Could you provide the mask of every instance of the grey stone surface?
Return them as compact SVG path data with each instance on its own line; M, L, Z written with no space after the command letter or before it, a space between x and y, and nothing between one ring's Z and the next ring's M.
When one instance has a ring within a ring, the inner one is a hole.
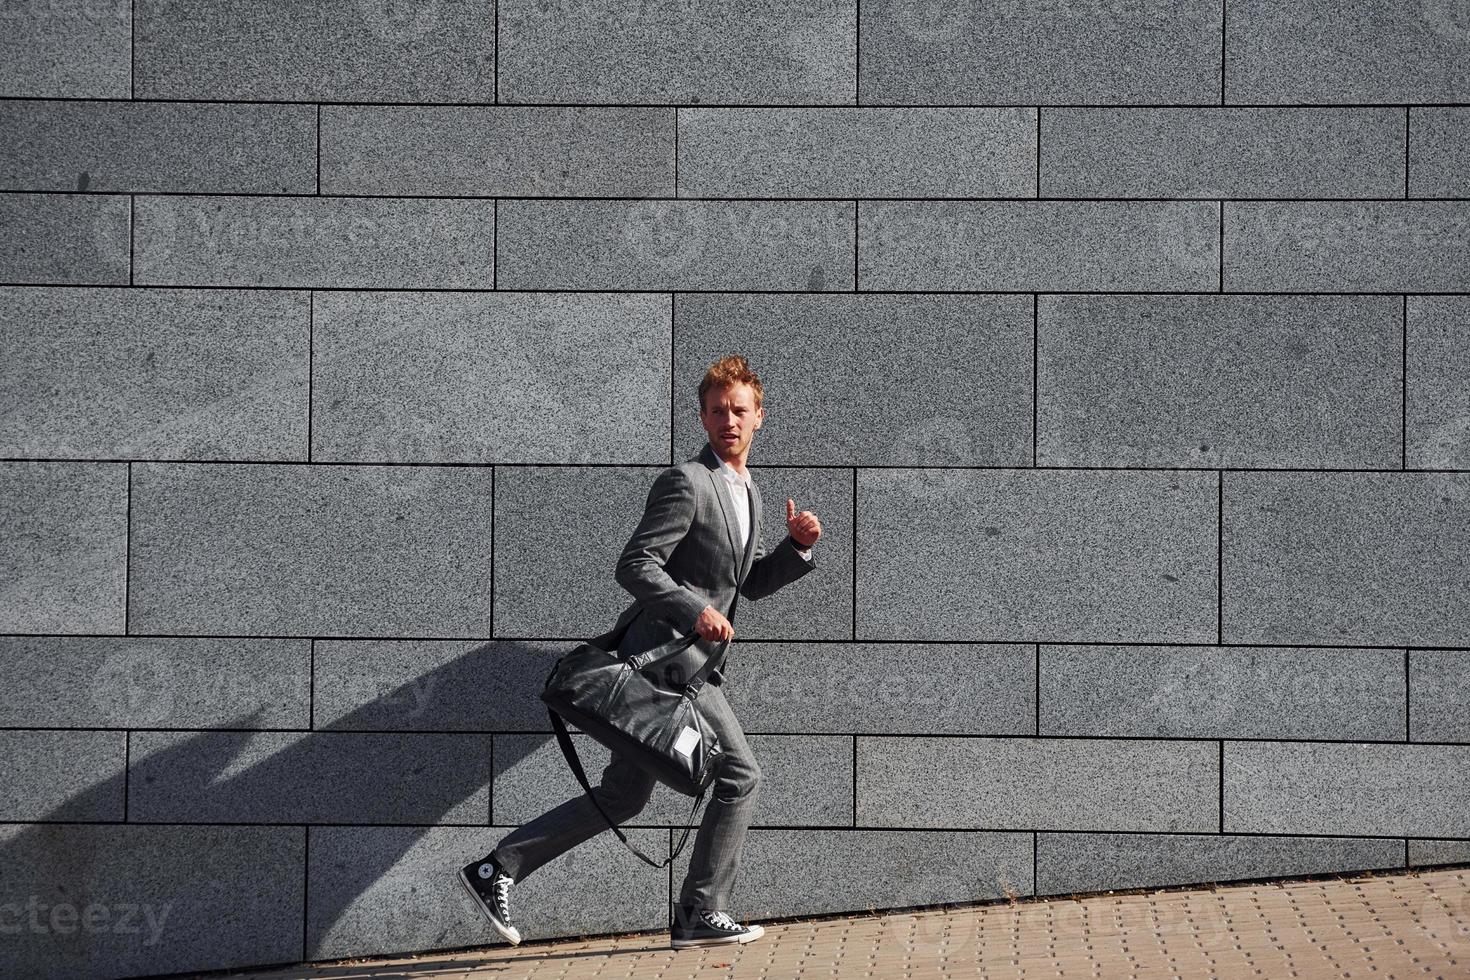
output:
M497 232L497 287L507 289L662 290L681 289L752 289L797 291L851 290L854 252L853 202L841 201L686 201L667 199L630 200L506 200L499 204Z
M1426 201L1297 201L1241 202L1225 201L1223 274L1225 291L1300 292L1429 292L1470 290L1470 265L1464 261L1470 242L1470 202Z
M0 97L129 98L131 93L132 0L47 0L43 3L13 3L4 12L4 29L0 31Z
M491 475L486 468L143 463L132 466L129 602L132 631L264 635L472 637L490 635Z
M316 187L316 116L314 107L271 104L17 101L0 103L0 130L8 135L0 149L0 187L9 190L118 192L312 194Z
M733 649L740 674L721 688L749 731L790 732L1023 735L1035 733L1035 647L1029 644L849 643L747 643Z
M1470 470L1470 296L1410 296L1406 298L1406 346L1405 355L1406 388L1405 417L1406 435L1405 464L1410 468L1441 470ZM1435 478L1452 491L1451 496L1470 497L1470 475L1446 473Z
M856 753L857 791L857 826L894 827L1181 832L1206 832L1218 830L1218 747L1210 743L1167 740L943 737L858 735Z
M1061 645L1043 644L1040 649L1040 735L1120 737L1321 739L1403 741L1406 728L1403 651L1397 650L1260 647Z
M873 908L961 904L1031 894L1032 834L1007 832L833 829L829 830L754 829L750 831L744 849L740 874L732 894L732 916L740 920L850 912L866 913ZM919 919L909 941L938 946L945 938L939 921ZM674 860L675 889L688 869L688 851Z
M4 759L5 779L0 784L0 821L119 821L124 819L124 779L127 733L118 731L39 731L5 730L0 731L0 759Z
M676 0L646 0L637 4L590 4L572 0L500 0L498 5L499 93L503 102L803 104L853 103L856 89L856 0L749 0L728 4L691 4Z
M459 868L486 855L509 828L312 827L306 957L322 959L505 944L456 878ZM646 865L610 832L563 854L511 888L512 917L527 942L562 937L665 928L669 916L667 873ZM653 857L668 854L665 830L626 830L631 844Z
M118 633L124 631L128 538L128 469L125 464L66 462L0 462L0 584L0 630L10 633Z
M1409 162L1408 189L1410 197L1470 197L1470 107L1410 106L1409 111ZM1470 37L1470 22L1466 23L1465 32Z
M309 299L305 293L232 290L139 289L123 287L0 287L0 340L5 356L0 362L0 455L35 458L152 458L246 460L306 459L309 340Z
M693 108L679 112L679 191L685 197L1035 197L1036 110L1032 108Z
M1050 895L1304 875L1357 870L1403 867L1403 840L1199 834L1121 834L1041 833L1037 835L1037 894Z
M674 187L675 109L669 108L619 107L408 106L327 106L322 107L321 192L331 194L522 196L672 196Z
M128 284L131 266L129 240L131 224L129 197L119 195L0 193L0 281L7 283L92 284Z
M947 0L867 0L860 5L860 101L865 104L959 104L1146 103L1215 104L1220 98L1221 5L1211 0L1187 0L1183 2L1112 0L1084 3L1031 3L1026 0L999 0L978 5Z
M505 637L593 637L612 627L618 615L634 598L613 579L618 558L638 523L659 467L518 467L497 469L495 494L498 519L495 542L495 635ZM799 508L832 518L812 552L817 571L760 602L745 600L736 611L737 639L728 656L733 671L740 671L740 638L834 638L851 634L851 530L841 518L852 510L849 476L824 470L750 469L763 497L762 534L769 552L786 535L785 500L791 496ZM696 446L679 460L696 454Z
M856 639L1087 642L1214 642L1217 631L1217 474L1186 471L1040 471L1021 469L872 469L857 472L858 571Z
M1418 840L1410 839L1408 843L1409 865L1413 867L1440 864L1459 864L1470 863L1470 840Z
M674 369L676 446L691 455L704 431L684 421L697 422L697 387L706 367L726 351L740 350L763 380L765 417L751 459L767 465L912 466L1030 465L1032 460L1033 315L1030 296L891 294L784 295L748 294L676 294Z
M316 296L313 317L313 460L421 463L666 463L669 441L664 419L668 403L671 303L667 296L644 294L419 293L343 291Z
M853 822L852 738L846 735L757 734L742 716L741 721L763 777L755 823L779 825L850 826ZM495 737L495 780L492 795L492 822L516 825L532 819L571 798L585 794L565 758L553 733L539 734L508 734ZM627 823L636 826L660 825L681 828L692 823L690 848L713 789L695 810L695 799L658 783L647 807ZM571 736L591 786L598 786L612 756L607 749L583 733Z
M1442 474L1343 472L1231 472L1222 477L1222 640L1228 643L1245 643L1407 646L1414 645L1456 645L1470 631L1470 566L1463 558L1470 550L1470 496L1460 491L1464 482L1445 482Z
M1343 198L1403 196L1405 119L1399 108L1161 108L1099 107L1095 108L1050 108L1041 112L1040 196L1044 197Z
M9 680L0 690L0 726L66 728L307 728L312 694L308 641L258 638L113 637L0 637L0 659Z
M337 4L301 4L288 0L262 0L250 4L154 2L136 4L133 52L135 97L153 99L212 99L320 102L485 102L494 101L496 60L494 5L478 0L436 0L432 3L402 5L376 0Z
M858 211L858 288L871 290L1082 291L1215 291L1218 286L1218 203L1200 201L945 201L861 202Z
M313 721L315 729L453 731L547 731L549 723L547 708L538 697L557 659L572 648L574 642L387 640L319 640L314 643Z
M135 212L134 258L135 282L149 285L266 286L393 289L493 288L494 282L494 201L484 200L420 199L371 199L340 197L235 197L177 196L137 198Z
M1410 737L1413 741L1470 743L1470 649L1451 650L1409 650L1409 673Z
M143 826L87 824L13 824L0 826L1 903L8 909L16 902L27 922L34 913L41 928L15 929L0 946L0 974L38 980L74 980L78 977L111 977L221 969L252 964L291 962L301 959L304 891L304 829L300 827L192 826Z
M477 734L412 734L408 733L139 731L132 733L128 790L128 819L133 822L200 823L486 824L489 812L491 737Z
M1235 833L1272 833L1470 837L1470 746L1365 743L1255 742L1225 741L1223 753L1224 831Z
M1225 59L1225 103L1385 103L1462 102L1470 100L1470 75L1463 69L1470 56L1470 27L1462 6L1450 0L1389 4L1368 0L1308 0L1287 4L1266 0L1233 0L1229 5Z
M1066 466L1353 468L1400 469L1402 449L1402 299L1391 296L1128 296L1046 295L1038 299L1037 346L1037 460L1041 465Z

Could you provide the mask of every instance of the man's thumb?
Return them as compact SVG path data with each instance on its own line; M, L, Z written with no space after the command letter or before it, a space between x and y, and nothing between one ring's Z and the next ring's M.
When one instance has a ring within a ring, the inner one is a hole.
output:
M787 519L790 520L796 516L796 510L793 498L788 498L787 503Z

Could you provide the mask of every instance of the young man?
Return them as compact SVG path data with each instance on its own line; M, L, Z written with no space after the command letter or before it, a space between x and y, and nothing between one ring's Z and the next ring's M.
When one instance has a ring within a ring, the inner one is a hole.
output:
M696 630L701 639L660 669L689 678L735 632L727 616L737 590L743 599L760 600L816 568L810 550L821 534L819 518L786 499L787 537L768 554L761 539L762 502L745 464L754 435L764 421L762 385L743 357L730 355L710 366L699 386L700 420L709 438L695 458L661 471L648 495L643 516L618 561L615 579L635 597L606 637L627 626L618 648L621 657L633 656ZM672 948L751 942L763 935L763 927L739 925L726 912L762 776L739 723L721 690L723 656L698 695L701 712L715 730L725 754L695 839L689 867L671 922ZM484 858L461 869L459 878L501 935L516 945L522 939L510 921L508 888L554 858L609 827L584 792L511 832ZM622 824L640 812L650 799L656 780L629 760L614 753L594 793L609 817Z

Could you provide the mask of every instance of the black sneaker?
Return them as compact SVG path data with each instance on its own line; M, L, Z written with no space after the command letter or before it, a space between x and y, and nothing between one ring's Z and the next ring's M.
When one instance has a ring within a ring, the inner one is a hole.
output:
M501 936L515 946L523 941L519 930L510 923L508 892L513 879L504 873L495 861L487 857L485 861L472 863L461 869L458 874L460 881L489 919L492 925Z
M761 925L745 926L732 920L725 912L705 909L692 910L682 906L676 906L675 920L671 928L671 947L676 949L751 942L761 937L765 931Z

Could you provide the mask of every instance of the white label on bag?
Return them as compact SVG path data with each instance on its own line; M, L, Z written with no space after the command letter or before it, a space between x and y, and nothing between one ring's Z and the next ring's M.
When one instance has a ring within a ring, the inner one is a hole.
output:
M675 750L686 756L691 755L694 747L699 741L699 734L696 729L686 726L682 730L674 745Z

